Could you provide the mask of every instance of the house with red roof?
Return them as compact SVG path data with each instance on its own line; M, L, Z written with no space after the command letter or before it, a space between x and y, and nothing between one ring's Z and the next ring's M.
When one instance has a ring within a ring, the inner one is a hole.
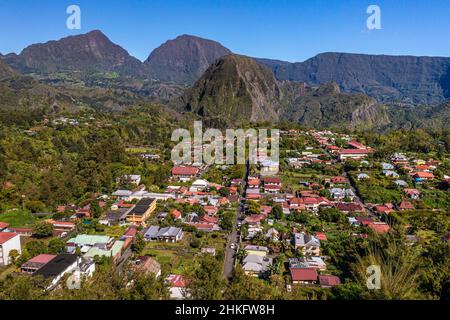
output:
M10 264L11 263L10 256L11 251L16 250L19 254L20 255L22 253L21 248L20 235L16 233L8 232L0 232L0 266L5 266Z
M289 200L289 205L291 210L301 211L306 209L303 198L293 198Z
M6 231L9 225L8 223L2 222L0 220L0 232Z
M267 218L268 217L262 214L258 214L260 215L252 215L248 216L245 218L244 223L251 225L260 225L261 222Z
M265 193L276 194L280 192L281 188L281 186L279 185L265 184L264 187L264 191Z
M176 166L172 168L171 173L173 178L180 180L189 180L195 177L196 177L199 172L199 169L195 167L189 166Z
M361 143L355 140L352 140L347 143L348 145L349 146L355 149L367 149L367 147Z
M269 185L276 185L281 187L282 183L282 180L280 178L276 177L265 177L263 180L264 186Z
M23 264L21 266L21 272L24 273L31 274L38 270L44 266L49 262L56 257L56 255L48 254L41 254L39 255L34 257L29 260Z
M253 189L255 189L259 188L260 184L260 180L258 179L249 179L248 184L248 188Z
M333 154L337 153L341 148L338 147L333 145L329 145L326 147L326 151L327 150Z
M137 229L136 226L130 226L125 232L121 238L121 240L128 238L134 239L137 233Z
M170 213L173 217L176 221L177 220L181 219L182 215L182 214L179 210L175 209L172 209Z
M261 214L266 216L266 217L271 213L272 209L272 207L271 206L263 205L260 208L260 210Z
M330 288L341 284L339 277L332 275L320 275L319 278L319 283L322 288Z
M416 171L430 172L430 166L425 164L423 165L417 165L414 167Z
M390 230L390 225L384 222L369 222L368 224L367 222L367 226L374 231L379 234L383 234L389 232Z
M348 159L356 160L360 160L363 159L368 156L369 153L371 153L371 150L367 149L343 149L338 152L338 153L340 161L344 161Z
M260 198L261 200L261 194L257 193L259 194L247 194L246 199L248 200L259 201Z
M335 208L336 208L344 213L364 212L365 212L365 210L361 203L343 202L339 202L333 204Z
M318 211L319 207L319 199L315 197L305 197L303 199L305 206L306 210L315 212Z
M203 206L204 211L205 209L206 214L212 216L216 214L218 212L218 208L214 206L206 205L207 206Z
M230 203L229 199L226 198L228 197L222 197L219 201L219 205L222 207L226 207L230 205Z
M326 234L323 232L317 232L315 236L315 237L321 241L326 241L328 240Z
M316 283L318 278L318 274L315 268L289 268L290 272L292 281L293 284L297 284L310 285Z
M217 218L206 215L205 215L199 220L202 222L214 224L217 224L218 220Z
M176 300L184 299L186 294L186 280L184 276L183 275L179 275L171 274L165 279L168 284L170 288L170 298L173 299L178 299Z
M76 224L72 222L60 221L56 221L52 219L49 219L45 221L52 224L55 231L68 232L73 230L76 226Z
M332 185L333 184L346 184L348 182L347 178L346 178L342 176L334 176L336 177L332 177L330 181Z
M418 182L433 180L435 176L434 175L433 173L429 172L424 172L420 171L422 172L416 172L413 176L413 177L417 183Z
M403 190L406 195L410 198L414 200L418 200L421 196L422 195L420 191L416 189L407 188Z
M411 202L407 201L402 201L398 206L398 210L400 211L413 210L415 209L414 205Z
M374 210L379 214L383 214L388 215L393 212L395 211L390 207L386 205L378 205L374 207Z

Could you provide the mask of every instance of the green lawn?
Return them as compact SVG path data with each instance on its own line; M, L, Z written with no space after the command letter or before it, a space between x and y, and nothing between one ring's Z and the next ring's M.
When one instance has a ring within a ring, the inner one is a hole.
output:
M30 211L20 209L14 210L15 209L10 209L10 210L4 213L0 214L0 221L8 223L11 227L17 227L15 228L26 227L31 227L37 220L38 219L29 212Z
M150 148L146 147L129 147L131 148L127 148L124 150L128 153L136 154L141 153L150 153L152 150Z
M175 274L183 274L186 269L192 268L194 258L196 254L198 254L203 247L214 247L218 250L222 250L226 245L227 238L225 234L219 233L216 238L211 237L211 234L204 234L200 239L202 245L198 248L193 248L189 245L194 236L192 233L185 233L183 240L176 243L154 242L148 242L144 250L143 254L146 255L154 256L156 260L160 263L163 269Z

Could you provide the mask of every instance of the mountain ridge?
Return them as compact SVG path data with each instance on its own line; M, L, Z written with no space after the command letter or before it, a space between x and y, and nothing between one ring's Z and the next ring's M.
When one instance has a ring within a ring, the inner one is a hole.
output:
M143 63L120 46L114 43L98 29L87 33L27 46L19 55L12 53L0 57L16 70L24 73L79 72L101 72L105 73L116 72L120 75L147 80L151 79L159 81L184 85L192 85L215 60L233 52L216 41L185 34L167 41L152 51ZM301 62L288 62L274 59L254 58L254 60L272 70L277 80L305 82L313 86L332 82L336 82L344 93L363 93L373 97L380 102L399 102L413 105L426 104L441 104L450 98L450 57L415 56L409 55L396 56L381 54L373 55L356 53L324 52Z
M263 67L250 57L231 54L217 60L179 101L178 107L185 111L190 112L202 117L210 124L225 126L247 121L257 122L266 121L277 122L281 120L288 120L311 126L331 126L339 123L353 128L358 126L365 125L372 127L376 124L387 124L389 120L384 107L378 104L374 99L361 94L357 95L342 94L337 84L333 83L311 88L301 84L288 81L277 81L269 68Z

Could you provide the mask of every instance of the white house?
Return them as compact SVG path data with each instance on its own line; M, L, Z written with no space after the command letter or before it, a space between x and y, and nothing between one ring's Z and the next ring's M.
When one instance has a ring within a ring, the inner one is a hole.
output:
M397 178L399 177L399 174L394 171L390 170L383 170L382 172L386 177L390 177Z
M123 179L130 182L132 184L139 185L141 181L141 175L127 175L123 176Z
M369 179L371 177L367 174L365 173L361 173L357 175L357 180Z
M0 232L0 266L3 266L8 265L11 263L9 255L12 250L16 250L20 254L22 253L21 250L20 235L15 233L5 232Z
M47 279L51 279L51 284L47 289L51 288L57 284L65 274L70 274L77 270L77 266L78 267L81 260L77 255L71 254L60 254L34 273L33 272L33 276L42 276ZM90 270L88 266L88 275Z
M191 192L196 192L203 191L207 188L208 184L208 181L201 179L197 179L199 180L194 181L189 190Z
M261 175L266 176L270 175L274 175L278 173L279 169L279 163L274 161L269 160L265 160L260 162L260 171Z

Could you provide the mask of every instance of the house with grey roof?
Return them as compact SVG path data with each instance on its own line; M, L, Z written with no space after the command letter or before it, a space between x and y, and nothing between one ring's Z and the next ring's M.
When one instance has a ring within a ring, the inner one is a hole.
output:
M156 241L157 239L157 235L160 228L159 226L150 226L144 233L144 239L148 241Z
M263 275L262 274L267 271L272 264L273 263L273 259L268 257L252 254L248 254L243 260L243 268L244 272L248 275L257 276Z
M407 187L408 185L408 183L406 181L402 180L395 180L394 182L397 186L402 187Z
M330 188L330 193L334 200L335 199L339 200L342 199L347 198L351 199L351 200L355 198L355 196L354 192L350 189L336 188L332 188L331 190Z
M306 257L306 255L313 256L319 256L320 254L320 240L313 236L312 235L302 232L300 233L294 233L293 236L293 241L295 249L300 249L303 253Z
M364 173L359 173L357 176L357 180L370 179L370 176L368 174Z
M144 238L149 241L157 241L172 242L176 242L182 239L183 237L183 232L181 228L173 227L174 226L161 228L158 226L150 226L144 233Z
M394 171L390 170L383 170L382 173L387 177L398 178L399 176L399 174Z
M381 163L381 166L383 170L393 170L394 168L394 166L393 165L389 163L383 163L385 162Z

